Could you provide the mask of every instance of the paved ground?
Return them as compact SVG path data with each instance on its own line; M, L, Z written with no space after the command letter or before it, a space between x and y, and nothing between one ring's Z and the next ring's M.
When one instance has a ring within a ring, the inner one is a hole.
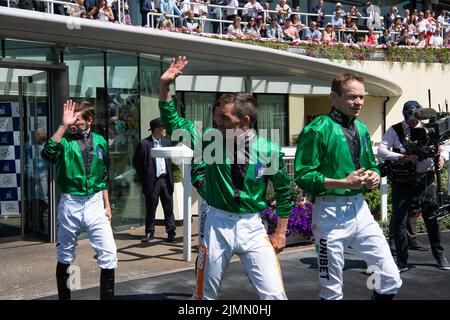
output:
M6 239L0 239L0 300L11 299L33 299L56 294L55 270L56 264L56 255L55 244L38 242L33 240L5 242ZM163 227L157 226L154 240L148 243L140 243L144 233L144 228L142 227L114 234L118 249L119 267L116 273L116 281L121 282L151 276L172 270L178 270L193 267L196 256L195 247L192 253L192 262L183 261L183 233L182 227L177 227L177 233L176 242L172 243L165 242L167 235ZM81 288L87 288L99 285L100 272L94 257L95 253L89 244L87 239L79 241L75 263L80 267L81 279ZM195 217L192 226L192 244L197 245L197 225Z
M402 300L450 300L450 271L439 270L430 252L410 251L410 271L401 274L404 285L395 299ZM194 288L194 272L192 267L187 269L170 271L164 274L154 275L138 279L120 282L116 284L116 298L126 300L185 300L190 298ZM295 246L289 248L280 255L280 263L283 273L287 295L290 300L317 300L319 289L317 275L317 265L313 246ZM365 274L366 264L349 249L346 255L346 264L344 273L345 285L344 291L345 299L352 300L368 300L371 296L373 291L368 289L366 285L369 276ZM230 264L224 279L222 292L219 298L225 300L247 300L258 299L247 278L240 262L236 260ZM99 287L86 288L73 293L73 299L98 299ZM450 250L450 231L442 234L444 247ZM419 239L424 243L428 243L425 235L420 235ZM42 299L56 299L55 295L44 297Z

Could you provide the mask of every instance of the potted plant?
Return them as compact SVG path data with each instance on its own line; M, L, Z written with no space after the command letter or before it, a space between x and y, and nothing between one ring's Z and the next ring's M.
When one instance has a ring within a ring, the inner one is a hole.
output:
M292 211L289 217L286 233L286 240L287 244L300 243L308 243L312 242L312 232L311 227L313 208L312 204L307 201L298 187L294 187L293 192L293 197L295 201ZM276 202L272 197L265 211L261 212L260 216L267 229L268 235L271 235L275 232L278 221L278 216L276 213ZM273 191L269 189L268 193L270 198L273 194Z

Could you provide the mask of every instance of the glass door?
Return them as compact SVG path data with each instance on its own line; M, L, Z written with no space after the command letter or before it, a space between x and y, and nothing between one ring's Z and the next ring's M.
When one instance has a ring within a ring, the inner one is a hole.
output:
M27 235L33 235L48 241L50 237L51 216L50 211L49 172L49 164L42 158L41 153L44 145L48 138L48 133L49 125L48 121L49 117L48 72L38 72L30 76L19 76L20 133L21 177L21 199L20 203L22 215L22 236Z

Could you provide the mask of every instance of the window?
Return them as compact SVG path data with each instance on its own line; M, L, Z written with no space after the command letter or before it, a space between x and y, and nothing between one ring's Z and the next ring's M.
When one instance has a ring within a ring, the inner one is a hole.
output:
M138 81L138 57L114 53L106 53L107 102L106 106L109 153L110 198L113 214L112 227L121 226L125 228L132 224L140 224L146 211L142 209L141 193L133 176L134 169L132 159L135 148L140 139L139 124L139 111L140 107Z
M256 94L256 96L259 109L257 124L257 130L266 129L267 131L267 137L273 142L277 143L280 147L288 145L288 133L287 135L288 124L287 99L285 95ZM278 130L279 141L276 141L275 137L271 135L271 129Z
M196 92L185 92L178 95L179 101L182 101L183 106L182 111L186 119L193 121L200 121L203 129L210 127L212 127L212 109L214 104L217 99L217 94L213 92L212 93Z

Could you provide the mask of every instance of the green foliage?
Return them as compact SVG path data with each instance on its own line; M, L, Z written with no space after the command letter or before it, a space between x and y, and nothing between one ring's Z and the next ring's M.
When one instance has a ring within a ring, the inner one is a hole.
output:
M172 163L172 167L171 165L173 175L174 183L181 182L182 182L182 177L180 168L176 164Z
M377 188L372 190L365 193L364 196L365 200L367 203L371 212L374 216L376 220L380 220L381 218L381 204L380 197L381 195L380 188Z
M348 45L342 44L334 44L330 45L313 43L301 43L293 42L271 41L254 39L226 38L230 41L261 46L286 51L290 48L297 48L304 49L305 54L311 57L327 58L332 61L346 61L349 65L356 61L372 60L374 56L384 57L385 62L392 66L394 62L398 62L402 65L408 62L419 64L423 63L430 65L433 63L441 63L445 68L450 62L450 49L446 48L422 48L406 47L388 46L384 47Z

